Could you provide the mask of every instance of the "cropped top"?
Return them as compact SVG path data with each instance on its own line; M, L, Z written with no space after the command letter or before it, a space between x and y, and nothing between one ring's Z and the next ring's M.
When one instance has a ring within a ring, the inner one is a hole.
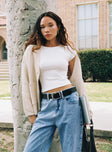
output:
M69 46L69 49L66 49L64 48L68 46L65 46L65 47L61 45L54 47L49 47L43 46L41 47L40 56L40 64L39 62L40 68L40 80L42 88L42 92L43 92L56 88L69 84L71 84L70 80L68 80L68 78L67 74L69 61L73 59L75 57L76 53L76 51L72 50Z

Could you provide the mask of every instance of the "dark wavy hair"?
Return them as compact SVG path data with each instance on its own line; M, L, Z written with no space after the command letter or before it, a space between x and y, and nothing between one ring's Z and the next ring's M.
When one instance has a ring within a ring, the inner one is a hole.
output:
M33 32L32 33L29 38L30 39L26 42L25 46L25 50L27 46L31 44L36 46L34 47L33 47L32 51L33 51L40 48L42 44L43 45L47 44L46 43L46 40L43 36L41 32L40 23L43 17L47 17L45 16L52 18L54 20L55 20L56 23L59 28L59 31L57 35L57 40L60 44L68 46L69 45L71 46L69 41L68 40L68 35L66 31L66 28L64 26L60 17L54 13L50 11L48 12L46 12L40 15L37 20L35 25L34 26Z

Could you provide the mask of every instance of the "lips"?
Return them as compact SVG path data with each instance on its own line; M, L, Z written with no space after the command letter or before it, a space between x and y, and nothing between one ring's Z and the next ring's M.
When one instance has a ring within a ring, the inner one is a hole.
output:
M47 37L51 36L51 34L46 34L45 37Z

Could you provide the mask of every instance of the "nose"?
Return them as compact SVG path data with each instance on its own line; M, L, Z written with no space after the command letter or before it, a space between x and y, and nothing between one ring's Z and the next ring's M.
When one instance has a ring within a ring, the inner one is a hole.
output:
M45 32L49 32L49 27L45 27Z

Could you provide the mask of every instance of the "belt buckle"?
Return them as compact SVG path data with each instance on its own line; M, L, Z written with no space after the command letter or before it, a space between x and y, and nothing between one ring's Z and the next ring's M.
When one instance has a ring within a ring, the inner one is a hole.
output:
M51 95L52 99L60 99L61 97L61 93L59 92L58 91L59 97L55 98L54 95L54 94L58 94L56 93L52 93Z

